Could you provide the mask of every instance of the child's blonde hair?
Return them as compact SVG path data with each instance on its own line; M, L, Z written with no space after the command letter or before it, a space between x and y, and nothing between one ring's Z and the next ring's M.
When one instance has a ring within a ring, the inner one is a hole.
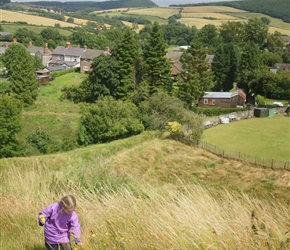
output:
M76 200L74 196L72 195L66 195L68 196L64 196L60 201L61 202L59 202L62 208L62 210L66 210L71 211L75 210L76 206Z

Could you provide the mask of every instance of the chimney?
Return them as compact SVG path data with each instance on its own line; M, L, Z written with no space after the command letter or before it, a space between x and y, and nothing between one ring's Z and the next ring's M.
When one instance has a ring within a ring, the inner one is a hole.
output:
M87 50L87 46L85 44L84 46L84 50L86 51Z
M45 55L48 55L49 53L48 47L48 43L45 43L44 52Z
M76 48L80 48L80 44L79 43L76 47Z
M29 46L32 46L32 41L30 41L29 44Z
M67 42L65 46L65 48L69 48L70 46L70 42Z
M12 43L17 43L17 39L15 38L13 38Z

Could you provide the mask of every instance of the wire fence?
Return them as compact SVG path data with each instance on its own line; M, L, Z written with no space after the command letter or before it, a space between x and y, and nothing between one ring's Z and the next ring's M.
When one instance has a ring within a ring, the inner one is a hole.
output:
M197 144L198 144L198 146L211 152L222 157L227 158L243 161L257 165L269 168L276 170L282 170L282 169L290 171L290 162L288 161L284 161L273 159L266 158L258 156L254 156L249 154L233 150L228 149L224 149L216 145L203 141L199 140Z

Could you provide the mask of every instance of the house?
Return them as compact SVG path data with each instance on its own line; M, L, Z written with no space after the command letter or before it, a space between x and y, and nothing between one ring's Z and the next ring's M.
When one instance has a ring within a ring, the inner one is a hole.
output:
M49 82L50 80L50 71L48 69L45 69L41 70L35 71L39 84L39 86L42 86L45 82Z
M234 108L238 106L244 106L246 99L246 94L240 89L237 90L233 92L205 92L204 96L199 100L198 105L200 107L210 106L211 107Z
M69 68L73 68L80 67L80 59L82 54L84 50L84 48L80 48L79 46L75 47L71 47L69 42L67 42L65 46L59 46L51 53L52 57L52 58L48 63L47 67L58 66L64 66Z
M168 59L171 64L171 75L176 75L183 72L184 71L182 67L182 63L180 62L180 58L183 53L183 51L179 49L174 49L176 50L166 53L165 57ZM207 55L205 60L210 68L214 58L214 55ZM182 46L185 47L187 48L187 46Z
M290 64L284 63L277 63L272 67L270 67L270 72L274 73L278 73L276 72L280 69L285 70L289 70L289 68Z
M33 47L32 42L30 42L28 48L27 46L27 51L31 54L29 55L35 56L35 55L39 57L41 60L43 65L46 66L49 61L50 61L52 57L51 52L48 48L48 44L46 43L44 47L38 46L34 46Z
M84 50L81 56L80 61L80 73L84 73L92 71L91 70L91 64L93 61L93 59L103 54L106 55L110 55L110 50L108 46L105 50L98 50L88 49L87 46L84 46Z

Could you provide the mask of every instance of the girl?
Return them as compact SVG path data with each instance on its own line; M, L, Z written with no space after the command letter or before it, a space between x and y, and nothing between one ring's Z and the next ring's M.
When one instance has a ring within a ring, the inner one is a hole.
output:
M72 234L74 238L76 244L81 246L80 235L81 235L80 226L78 221L78 217L75 211L76 205L76 201L75 196L69 195L62 198L59 202L55 203L49 205L40 212L38 216L38 221L40 226L44 226L45 246L47 250L71 250L70 238L70 234Z

